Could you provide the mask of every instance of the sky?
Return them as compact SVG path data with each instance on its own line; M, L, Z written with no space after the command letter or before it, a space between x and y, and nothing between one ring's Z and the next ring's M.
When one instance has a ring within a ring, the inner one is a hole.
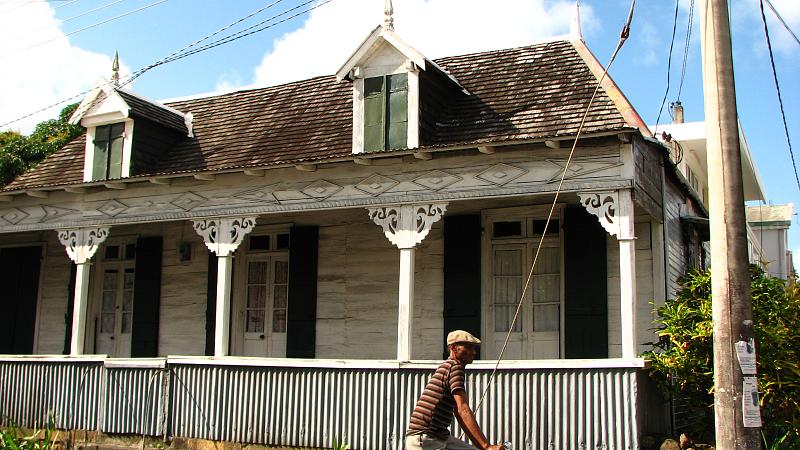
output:
M252 26L253 34L147 71L133 82L132 89L145 97L160 100L274 84L334 73L374 27L382 23L385 0L0 0L0 130L12 129L28 134L37 122L54 117L65 104L79 101L99 78L109 78L114 51L119 52L123 75L139 70L232 23L239 22L199 45ZM609 72L647 124L655 124L668 86L666 105L680 98L687 122L704 120L700 61L699 0L692 15L692 0L639 0L636 4L630 37ZM532 44L568 32L574 0L393 0L395 32L425 55L432 58ZM740 122L763 181L767 203L800 205L800 189L796 180L780 114L758 0L730 0L738 113ZM777 73L793 148L800 162L800 45L765 6ZM580 0L583 39L601 62L608 62L630 7L630 0ZM795 34L800 33L800 0L770 0ZM789 245L800 268L800 220L795 216ZM693 17L684 77L681 77L689 17ZM69 98L70 101L10 124L2 125ZM666 106L660 116L660 124L672 121ZM673 26L676 30L671 61L669 55ZM678 19L674 21L677 1Z

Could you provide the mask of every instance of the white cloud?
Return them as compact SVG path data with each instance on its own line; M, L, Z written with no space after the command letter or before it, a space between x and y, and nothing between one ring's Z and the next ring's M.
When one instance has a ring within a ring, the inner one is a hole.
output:
M220 92L227 92L235 90L238 87L242 86L243 80L239 72L233 69L224 71L218 78L215 87L215 91Z
M72 45L62 31L51 7L45 2L21 5L12 3L11 7L0 11L0 68L0 82L3 92L0 96L0 125L24 115L89 89L98 78L110 75L111 57L81 49ZM55 117L68 102L15 123L1 127L28 133L40 121ZM69 103L81 101L80 96ZM34 46L45 41L51 41L42 45Z
M394 4L394 18L395 30L405 41L430 58L525 45L553 36L568 33L574 0L515 0L408 0ZM331 6L325 5L313 11L304 25L276 40L272 50L265 55L255 74L255 83L270 85L326 74L333 74L345 61L374 27L383 21L383 2L372 0L340 0ZM587 5L581 7L581 16L584 33L593 31L596 22L593 9Z

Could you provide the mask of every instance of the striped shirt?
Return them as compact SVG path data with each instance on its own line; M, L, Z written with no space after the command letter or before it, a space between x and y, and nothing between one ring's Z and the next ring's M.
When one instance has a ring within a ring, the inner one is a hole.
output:
M428 434L446 440L450 434L449 427L453 417L455 402L453 393L459 390L465 391L465 368L458 360L449 359L442 363L428 382L411 415L407 435L415 435Z

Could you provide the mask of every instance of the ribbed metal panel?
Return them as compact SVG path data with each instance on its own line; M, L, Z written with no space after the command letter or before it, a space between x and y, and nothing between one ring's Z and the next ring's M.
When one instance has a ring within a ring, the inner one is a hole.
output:
M102 362L86 362L65 360L56 362L0 361L0 424L7 426L13 424L24 427L36 428L45 425L50 414L53 414L57 428L95 430L98 426L98 413L101 409L100 395L103 367Z
M132 434L159 436L164 434L164 426L166 411L164 399L164 386L167 379L166 370L158 368L135 368L131 367L119 368L108 367L105 371L105 388L103 416L101 431L109 433Z
M313 447L328 447L334 437L350 444L353 449L402 449L408 417L431 372L426 370L248 367L180 364L173 366L171 434L177 436L274 445ZM507 439L513 442L515 449L636 449L638 445L635 406L635 368L603 369L506 369L499 371L477 416L486 434L493 440ZM468 389L472 405L476 405L484 386L488 383L490 371L469 369Z

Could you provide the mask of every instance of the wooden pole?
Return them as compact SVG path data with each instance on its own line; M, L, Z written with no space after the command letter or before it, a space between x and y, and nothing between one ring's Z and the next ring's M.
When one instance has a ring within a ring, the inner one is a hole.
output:
M759 427L745 427L743 408L743 374L736 353L735 342L748 340L753 337L752 316L752 301L749 281L747 243L740 149L728 9L726 0L702 0L701 5L701 22L703 66L710 209L713 333L714 359L714 393L716 448L723 450L732 449L760 449Z

